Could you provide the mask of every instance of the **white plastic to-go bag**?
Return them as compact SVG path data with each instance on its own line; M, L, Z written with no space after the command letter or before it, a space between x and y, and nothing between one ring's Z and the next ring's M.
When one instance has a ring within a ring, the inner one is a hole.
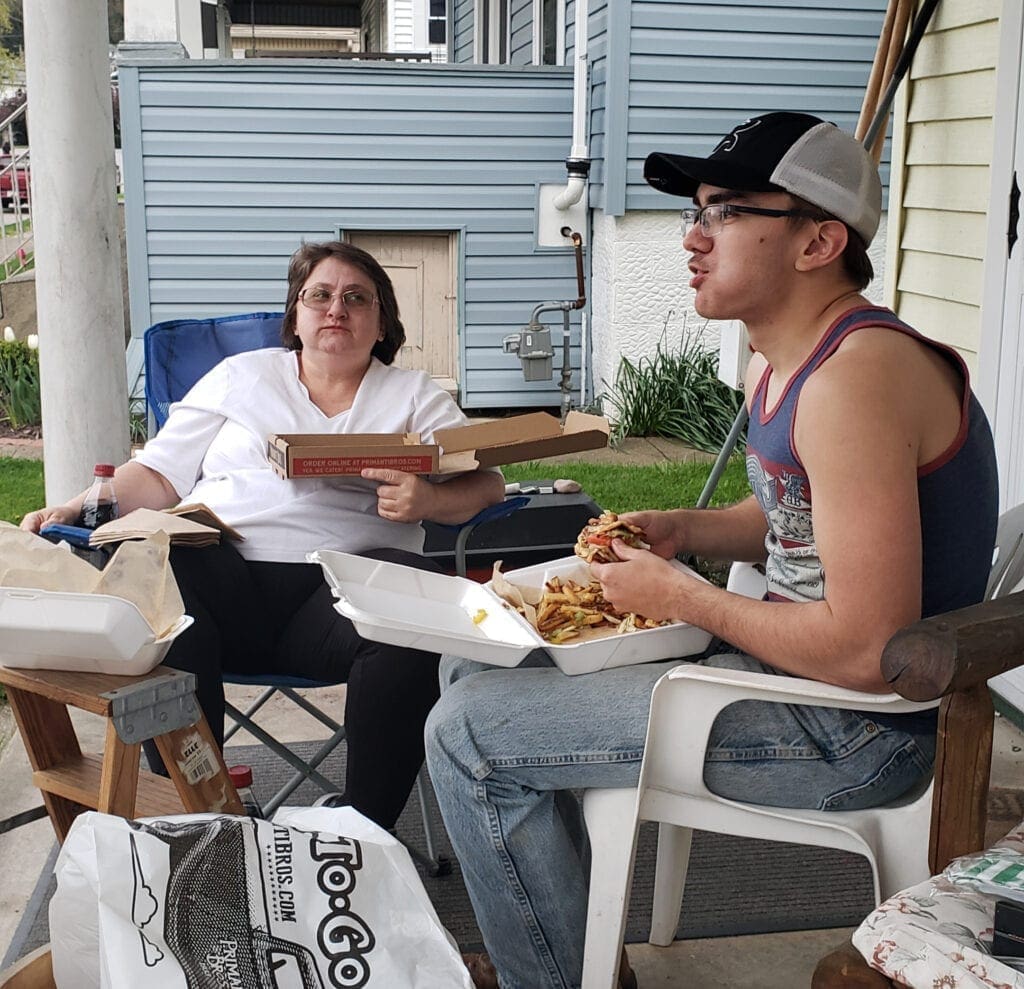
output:
M405 848L388 833L349 808L282 808L273 821L208 814L131 821L90 811L77 818L61 850L56 869L58 886L49 909L54 978L59 989L300 989L385 989L472 989L472 983L454 943L440 923Z

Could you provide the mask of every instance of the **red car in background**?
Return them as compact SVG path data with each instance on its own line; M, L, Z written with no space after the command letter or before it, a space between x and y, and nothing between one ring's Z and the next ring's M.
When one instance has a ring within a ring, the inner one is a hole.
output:
M13 209L17 203L23 210L27 210L29 205L29 194L30 172L27 154L17 155L13 160L9 154L0 154L0 207L5 210Z

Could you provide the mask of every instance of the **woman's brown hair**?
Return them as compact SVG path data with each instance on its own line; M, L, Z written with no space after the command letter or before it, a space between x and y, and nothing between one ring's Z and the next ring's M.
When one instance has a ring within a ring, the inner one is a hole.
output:
M284 318L281 329L282 345L291 350L302 350L301 340L295 335L296 308L299 304L299 294L313 269L323 260L333 257L362 271L373 283L379 306L383 339L375 343L371 354L386 365L390 365L406 339L404 327L399 317L399 309L392 282L384 269L371 254L354 245L338 241L305 244L294 253L289 263L288 274L288 288Z

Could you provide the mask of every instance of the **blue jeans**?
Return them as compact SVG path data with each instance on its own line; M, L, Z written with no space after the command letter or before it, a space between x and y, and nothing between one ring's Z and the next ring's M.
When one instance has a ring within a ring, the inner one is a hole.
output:
M580 985L587 902L588 852L580 805L567 790L637 785L653 685L679 660L627 667L574 677L565 676L539 651L517 669L499 669L448 656L441 661L442 696L426 722L426 745L429 770L483 937L504 989L566 989ZM870 718L853 712L748 701L728 707L714 723L704 772L707 786L722 797L778 806L853 809L885 803L905 791L929 771L934 755L934 734L913 735L875 725ZM748 655L724 654L701 660L702 665L776 673Z

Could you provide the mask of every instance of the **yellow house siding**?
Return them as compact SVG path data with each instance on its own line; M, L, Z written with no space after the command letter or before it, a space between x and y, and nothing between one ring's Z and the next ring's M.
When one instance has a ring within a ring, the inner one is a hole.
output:
M991 121L986 118L935 122L923 122L912 128L904 162L908 165L987 165L991 156Z
M975 307L948 300L941 300L921 295L906 293L902 318L912 325L928 325L942 328L943 341L963 352L973 347L975 343L972 329Z
M933 299L953 301L975 307L980 306L982 283L982 264L980 260L951 255L910 251L903 248L901 264L897 287L899 291L925 296Z
M999 0L943 0L914 58L905 94L896 108L905 114L896 127L902 132L901 181L893 186L899 197L890 210L890 230L895 226L896 254L889 294L899 315L923 332L957 348L974 369L979 341L987 210L998 39Z
M981 261L984 252L981 247L986 233L986 219L983 214L936 209L920 208L905 211L901 250L931 253L936 243L959 244L958 253Z
M984 213L987 207L988 187L988 166L942 166L920 165L909 169L904 187L903 207L907 210L916 209L930 209L952 212ZM936 246L959 247L938 242Z

